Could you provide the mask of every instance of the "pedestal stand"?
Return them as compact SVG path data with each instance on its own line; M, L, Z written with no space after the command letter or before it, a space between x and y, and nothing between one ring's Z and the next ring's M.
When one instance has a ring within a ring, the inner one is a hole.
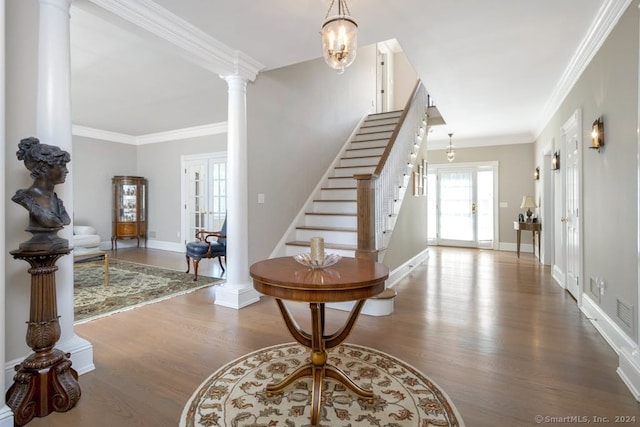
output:
M71 368L70 354L54 348L61 334L57 311L55 272L59 269L55 264L60 257L69 253L72 249L68 247L62 249L43 251L26 251L22 249L10 252L14 258L27 261L32 267L28 270L31 275L31 289L30 312L26 337L26 342L34 352L15 368L14 382L7 392L6 397L7 405L14 411L14 425L21 426L32 420L34 416L43 417L54 411L64 412L74 407L81 395L77 372Z

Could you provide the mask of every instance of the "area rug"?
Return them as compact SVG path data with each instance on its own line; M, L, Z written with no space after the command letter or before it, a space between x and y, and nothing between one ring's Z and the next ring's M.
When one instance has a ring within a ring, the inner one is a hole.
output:
M110 259L109 264L109 286L104 286L104 261L93 261L74 264L74 306L75 322L80 323L138 307L218 283L223 280L199 275L197 283L193 281L193 275L178 271L165 269L118 260Z
M375 426L383 427L418 426L459 427L465 426L458 412L445 392L417 369L389 355L371 348L344 343L329 352L329 363L340 368L359 385L374 392L374 404L358 398L343 386L331 379L326 379L323 390L320 426L333 427ZM180 421L180 427L247 427L268 426L301 427L310 425L311 391L311 378L301 379L281 392L268 397L265 392L266 385L280 380L309 360L309 350L296 343L288 343L262 349L243 356L223 366L200 385L185 406Z

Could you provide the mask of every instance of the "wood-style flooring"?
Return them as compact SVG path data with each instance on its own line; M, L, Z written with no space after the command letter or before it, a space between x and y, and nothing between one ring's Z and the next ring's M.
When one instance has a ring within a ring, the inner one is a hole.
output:
M394 314L383 317L361 316L348 342L376 348L399 358L419 369L445 390L469 427L537 426L541 415L543 425L580 425L568 417L606 417L612 425L617 416L636 417L636 425L640 425L640 407L616 373L618 357L579 309L572 297L555 283L548 267L540 265L532 255L484 250L432 247L429 259L398 284ZM214 305L214 288L205 288L195 292L76 326L76 333L94 344L95 371L80 376L82 396L77 406L68 412L34 419L28 427L81 427L176 426L186 402L198 386L216 369L242 355L262 347L292 341L272 299L263 296L260 302L239 310ZM186 266L183 254L141 249L120 249L113 257L180 269ZM347 313L327 309L327 329L338 327ZM202 274L214 274L218 261L208 260L201 264ZM297 304L292 310L304 325L309 309Z

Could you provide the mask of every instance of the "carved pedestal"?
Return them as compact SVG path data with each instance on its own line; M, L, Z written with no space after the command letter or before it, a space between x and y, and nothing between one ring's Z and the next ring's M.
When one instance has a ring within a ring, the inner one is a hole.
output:
M18 250L10 252L15 259L22 259L30 263L31 288L30 313L26 337L26 342L34 352L15 368L17 372L13 384L9 389L6 396L7 405L13 410L15 425L21 426L32 420L34 416L43 417L54 411L63 412L73 408L81 396L81 392L77 377L77 372L71 368L70 354L66 354L54 347L61 334L57 311L55 272L58 268L55 264L60 257L69 253L72 248L65 248L51 251L32 251Z

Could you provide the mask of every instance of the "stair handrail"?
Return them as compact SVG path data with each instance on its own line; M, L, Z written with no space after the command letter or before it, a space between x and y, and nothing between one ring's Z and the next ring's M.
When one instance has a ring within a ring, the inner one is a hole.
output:
M418 80L410 97L406 104L395 128L375 170L372 174L362 174L353 176L357 182L357 222L358 244L355 257L377 260L379 252L383 245L385 233L395 215L394 208L399 197L405 193L401 190L406 187L411 177L410 173L415 164L420 144L426 130L426 110L428 106L428 95L421 81Z

